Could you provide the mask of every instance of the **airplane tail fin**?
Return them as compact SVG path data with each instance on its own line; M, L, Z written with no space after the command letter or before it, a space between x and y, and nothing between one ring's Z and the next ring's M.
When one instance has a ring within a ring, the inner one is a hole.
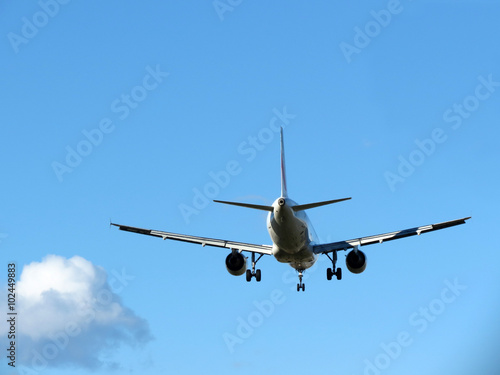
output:
M283 128L280 128L281 150L281 197L287 198L286 175L285 168L284 151L283 132ZM214 200L214 202L226 204L254 209L272 212L274 210L273 206L269 206L253 204L237 202L224 201L218 200ZM322 204L328 204L326 203L319 203Z
M285 162L284 147L283 132L283 128L280 128L281 154L281 198L288 198L287 190L286 177ZM296 212L325 205L336 203L347 200L351 199L350 197L346 198L324 201L311 203L300 205L296 205L290 207ZM272 206L260 205L247 203L235 202L228 201L214 200L214 202L249 208L254 209L272 212L275 208Z
M288 197L287 190L286 178L285 161L284 148L283 133L283 129L281 126L280 130L281 150L281 197L285 197L284 198Z

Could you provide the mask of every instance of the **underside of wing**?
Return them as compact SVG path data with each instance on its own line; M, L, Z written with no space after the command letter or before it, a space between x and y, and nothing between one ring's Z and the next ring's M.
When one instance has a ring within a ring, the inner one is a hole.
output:
M225 248L242 251L246 251L259 254L272 255L272 246L268 245L261 245L238 242L203 237L180 234L161 231L121 225L112 223L111 225L118 227L120 230L158 237L165 240L168 239L192 243L199 244L203 246L209 246Z
M357 238L349 240L317 245L313 246L313 251L317 254L328 253L334 251L346 250L354 248L356 246L361 246L384 242L421 234L458 225L465 224L466 220L470 219L470 217L434 224L412 228L388 233L377 235Z

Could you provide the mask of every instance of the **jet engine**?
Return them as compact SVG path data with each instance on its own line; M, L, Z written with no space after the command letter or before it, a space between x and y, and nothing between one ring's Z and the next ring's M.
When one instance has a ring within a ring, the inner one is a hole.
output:
M366 268L366 256L362 251L358 250L357 251L353 250L348 253L348 254L346 258L346 265L349 271L355 274L359 274L363 272Z
M227 270L230 274L235 276L239 276L245 273L247 266L246 258L240 253L236 252L231 252L226 258L225 262Z

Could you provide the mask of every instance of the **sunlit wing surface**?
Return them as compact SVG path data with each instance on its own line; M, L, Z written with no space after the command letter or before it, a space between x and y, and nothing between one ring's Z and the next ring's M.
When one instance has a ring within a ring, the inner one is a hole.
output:
M192 243L199 244L203 246L209 246L225 248L242 251L246 251L259 254L272 255L272 246L268 245L261 245L238 242L203 237L179 234L155 230L139 228L111 223L111 225L117 226L120 230L142 234L161 238L165 240L168 239Z
M317 245L313 246L313 251L317 254L328 253L334 251L346 250L354 248L356 246L361 246L384 242L429 232L446 228L462 224L465 224L466 220L470 219L470 217L434 224L412 228L388 233L377 235L357 238L349 240Z

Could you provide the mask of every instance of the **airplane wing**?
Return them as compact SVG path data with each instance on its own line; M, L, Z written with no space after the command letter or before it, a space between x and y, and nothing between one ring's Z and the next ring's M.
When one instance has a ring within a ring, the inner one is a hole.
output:
M127 226L111 223L111 225L118 227L120 230L132 232L161 238L187 242L192 243L217 247L225 248L242 251L246 251L259 254L272 255L272 246L268 245L261 245L237 242L217 239L194 236L160 231Z
M319 254L328 253L334 251L347 250L355 247L356 246L361 246L384 242L421 234L458 225L465 224L466 220L470 219L470 217L434 224L412 228L388 233L377 235L357 238L349 240L317 245L313 246L314 253Z

